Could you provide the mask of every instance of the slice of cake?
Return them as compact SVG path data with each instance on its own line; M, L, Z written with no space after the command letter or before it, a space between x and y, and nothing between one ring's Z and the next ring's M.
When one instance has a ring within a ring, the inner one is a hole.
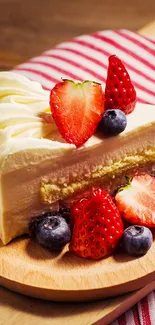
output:
M93 130L94 125L90 125L94 134L78 146L76 142L71 139L67 142L63 133L63 124L58 128L58 120L54 112L52 117L49 103L50 93L42 89L41 85L22 76L9 72L1 72L0 77L0 201L0 237L4 245L12 239L28 232L30 220L34 217L51 210L57 210L64 205L69 205L71 201L84 192L93 187L101 186L111 193L119 186L125 183L125 175L130 176L139 171L146 171L150 173L155 170L155 106L137 103L132 113L130 104L130 114L126 115L127 125L124 131L115 136L106 136L102 132ZM94 114L98 114L98 104L93 106ZM59 103L61 98L57 98ZM81 132L86 133L86 129Z

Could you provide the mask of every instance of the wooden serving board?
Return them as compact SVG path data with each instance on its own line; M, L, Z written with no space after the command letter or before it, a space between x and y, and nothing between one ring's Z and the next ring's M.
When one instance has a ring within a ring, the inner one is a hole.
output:
M0 284L15 291L31 296L43 299L58 301L82 301L99 299L122 294L141 288L155 279L155 241L147 254L140 258L133 258L121 252L99 261L93 261L87 260L77 257L66 249L61 254L57 255L42 248L33 240L29 238L22 238L0 248Z
M8 245L0 247L0 285L14 291L35 297L58 301L78 301L89 300L118 295L138 289L138 291L119 297L98 302L81 304L46 303L17 295L0 288L0 299L1 305L0 312L1 316L0 320L0 324L6 323L11 325L14 322L18 324L23 323L40 324L44 321L47 325L51 323L51 319L47 317L52 317L52 324L79 324L83 325L95 323L105 325L109 323L151 291L155 289L155 260L154 256L155 246L155 241L147 255L138 259L132 258L120 253L101 261L93 262L81 259L65 251L59 256L52 254L39 246L32 240L28 238L24 238L15 241ZM155 22L140 31L147 36L155 36Z

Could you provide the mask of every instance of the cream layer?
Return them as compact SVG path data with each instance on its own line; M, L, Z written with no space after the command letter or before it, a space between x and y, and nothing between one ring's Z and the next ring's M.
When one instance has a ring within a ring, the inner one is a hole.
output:
M110 138L105 140L101 143L91 148L86 148L80 151L75 151L59 152L58 156L51 157L50 153L50 149L33 150L29 149L24 149L24 151L8 155L3 167L3 173L1 173L1 209L0 213L1 219L0 227L1 231L1 237L4 244L16 237L27 232L30 219L53 207L59 200L66 199L72 195L87 188L91 184L95 183L103 177L108 176L114 178L117 174L125 171L125 170L150 163L155 164L155 124L144 127L138 131L134 131L127 136L116 138ZM20 161L20 169L18 163ZM31 158L32 154L33 160Z

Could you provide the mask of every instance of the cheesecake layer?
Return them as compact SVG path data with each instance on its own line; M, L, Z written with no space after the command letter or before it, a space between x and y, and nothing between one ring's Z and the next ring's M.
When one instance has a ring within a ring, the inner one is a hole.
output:
M105 138L100 134L96 134L89 139L83 146L78 149L67 143L61 138L54 121L49 125L45 123L42 114L50 114L48 101L49 93L43 90L39 84L30 81L24 77L9 73L0 73L0 199L1 203L0 208L0 236L4 244L7 244L11 239L28 232L28 226L31 218L51 209L57 209L59 201L66 200L78 193L84 191L91 186L98 184L105 185L115 183L114 180L121 179L121 175L128 173L132 173L135 169L154 169L155 163L155 107L150 105L137 104L134 112L127 116L127 127L124 132L118 136Z
M119 145L116 150L114 144L116 138L106 139L100 144L91 149L79 150L78 157L75 151L60 152L57 156L51 158L50 149L47 150L33 151L33 162L30 158L30 149L19 153L8 155L2 170L1 177L1 235L4 245L13 238L18 236L28 231L28 225L32 217L40 215L43 212L51 209L55 209L59 200L65 200L78 193L87 189L90 185L101 184L107 183L107 177L111 181L123 173L136 168L150 164L155 165L155 124L144 128L127 136L119 138ZM19 169L18 162L23 159ZM109 139L111 145L106 144Z

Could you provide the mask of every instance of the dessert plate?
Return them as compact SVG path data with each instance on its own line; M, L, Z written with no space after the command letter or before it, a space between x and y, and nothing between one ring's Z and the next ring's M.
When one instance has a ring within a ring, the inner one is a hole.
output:
M5 246L0 246L0 285L8 288L12 290L23 294L40 298L58 301L79 301L96 299L105 297L114 296L138 289L146 285L155 279L155 261L154 257L155 241L146 256L136 259L129 257L120 252L106 259L96 262L82 259L75 256L68 252L67 248L59 255L54 254L40 247L36 242L29 238L24 237L20 239L16 240Z
M54 254L40 247L36 242L29 238L22 238L12 242L6 246L1 246L0 251L0 285L4 286L14 291L18 292L38 298L59 301L78 301L91 300L119 295L128 292L141 288L155 279L155 260L154 256L155 246L155 241L147 254L140 258L132 258L121 252L100 261L92 261L83 259L71 254L66 248L60 255Z

